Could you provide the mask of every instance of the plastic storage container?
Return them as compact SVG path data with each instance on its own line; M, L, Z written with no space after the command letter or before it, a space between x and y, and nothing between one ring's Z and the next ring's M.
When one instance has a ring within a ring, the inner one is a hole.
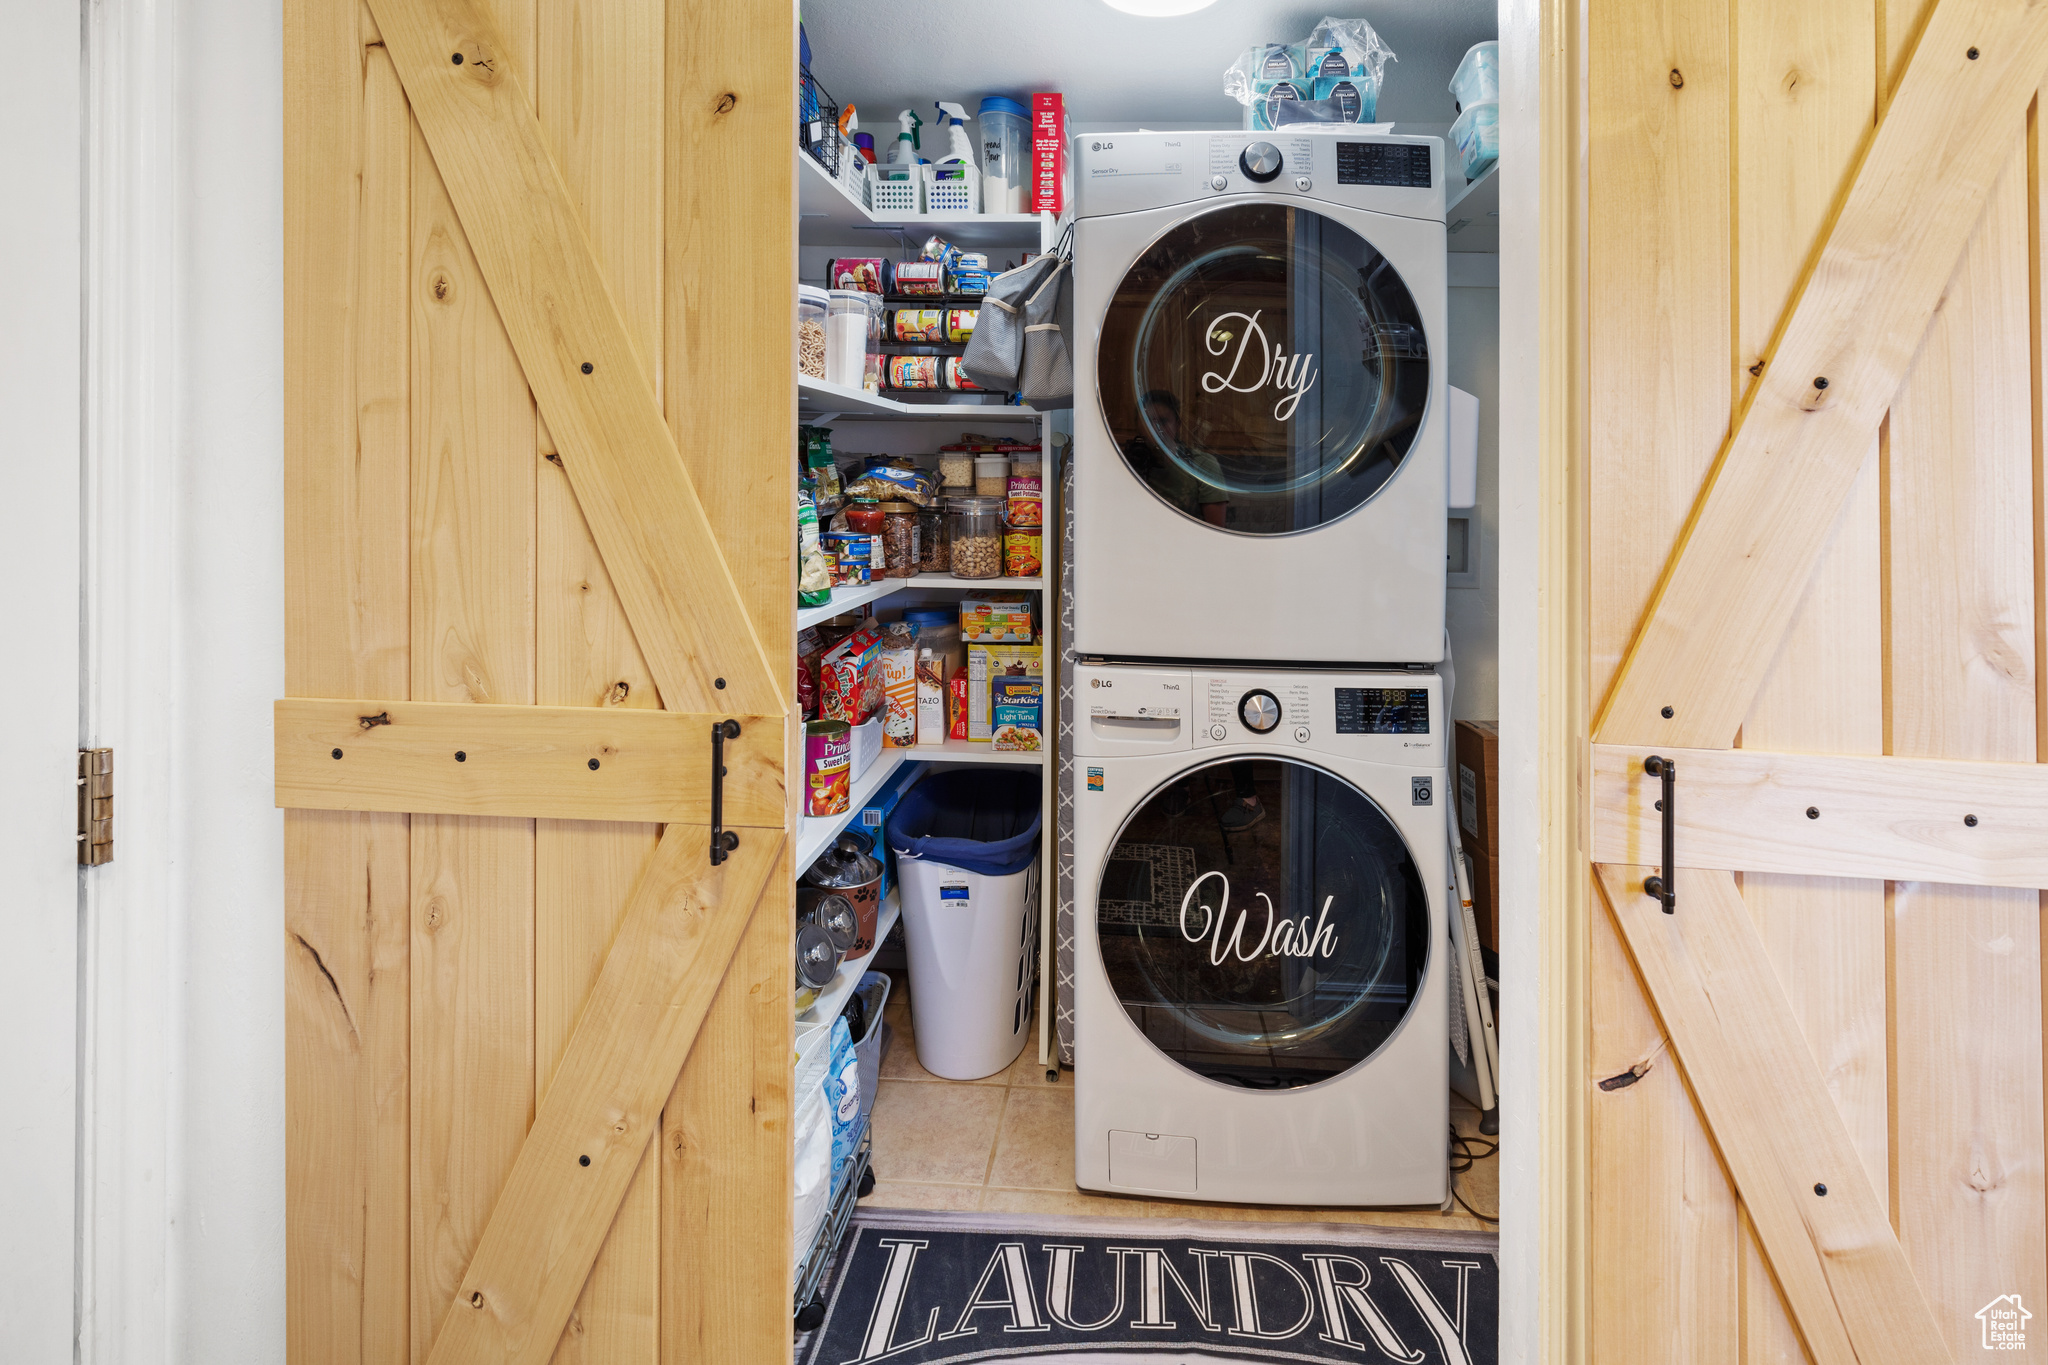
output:
M871 1112L879 1076L879 1068L886 1046L884 1012L891 988L891 978L885 973L870 971L865 973L844 1011L851 1027L856 1029L855 1052L858 1062L860 1114L864 1118Z
M799 367L802 376L822 380L826 378L828 341L827 332L829 291L819 287L799 284L798 291Z
M864 291L848 289L829 290L825 378L827 382L855 389L863 388L867 365L869 320L870 314Z
M952 573L957 578L994 578L1002 575L1003 548L1002 544L1004 499L999 497L969 496L950 499L947 505Z
M1497 162L1499 151L1499 108L1497 100L1468 105L1452 127L1450 135L1462 158L1463 171L1467 181L1476 180Z
M1032 151L1027 111L1021 103L1001 96L983 97L976 116L981 152L983 212L994 214L1024 213L1032 166Z
M882 387L885 358L882 350L885 307L882 295L863 291L862 296L869 311L869 319L862 386L867 392L878 393Z
M1008 489L1007 481L1010 471L1010 461L1006 456L997 455L993 456L977 456L974 461L975 475L975 494L982 496L1006 497Z
M1499 58L1497 41L1485 41L1473 45L1466 54L1448 86L1460 113L1474 105L1487 102L1497 102L1499 98Z
M1040 779L1037 769L961 770L930 776L906 793L895 814L888 841L896 855L909 966L913 1029L920 1065L941 1078L967 1080L993 1075L1013 1063L1028 1037L1038 938L1037 845L1041 826Z

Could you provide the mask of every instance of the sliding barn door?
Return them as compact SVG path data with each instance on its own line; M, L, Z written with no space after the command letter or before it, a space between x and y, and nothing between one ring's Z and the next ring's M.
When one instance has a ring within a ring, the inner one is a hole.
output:
M288 1358L296 1365L474 1361L620 1365L783 1358L789 1349L792 871L783 836L792 819L794 226L791 138L797 16L781 0L287 0L285 54L287 695L276 712L278 794L286 814Z
M2048 1350L2048 1205L2044 1205L2041 890L2048 882L2042 610L2042 171L2036 92L2048 74L2048 24L2027 6L1995 0L1593 0L1589 13L1589 591L1594 717L1588 766L1596 887L1590 949L1590 1314L1595 1360L1604 1363L1973 1360L2006 1329ZM1654 755L1675 765L1671 811L1644 763ZM1662 866L1662 819L1673 817L1677 868ZM1659 874L1676 893L1670 912L1643 885Z

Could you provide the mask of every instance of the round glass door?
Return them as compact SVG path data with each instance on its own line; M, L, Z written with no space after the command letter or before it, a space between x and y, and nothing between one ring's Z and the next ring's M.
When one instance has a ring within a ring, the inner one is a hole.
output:
M1151 245L1124 276L1105 314L1098 353L1098 391L1111 436L1134 474L1161 500L1186 516L1246 535L1282 535L1327 525L1367 502L1397 472L1421 424L1430 389L1426 339L1418 307L1396 270L1368 241L1330 217L1286 205L1244 204L1223 207L1178 224Z
M1126 822L1108 856L1096 897L1097 939L1108 980L1131 1021L1157 1048L1182 1065L1216 1080L1253 1088L1288 1088L1329 1079L1368 1059L1396 1032L1418 994L1430 949L1428 905L1422 879L1397 828L1369 797L1328 771L1295 760L1263 757L1222 761L1192 770L1152 794Z

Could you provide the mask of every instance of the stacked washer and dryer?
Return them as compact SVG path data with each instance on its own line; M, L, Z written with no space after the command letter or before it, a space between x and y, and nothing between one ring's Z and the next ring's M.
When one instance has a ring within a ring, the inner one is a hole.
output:
M1440 1203L1445 1197L1448 1105L1446 772L1449 722L1437 671L1444 645L1446 378L1439 362L1447 307L1441 142L1379 134L1130 133L1076 139L1072 780L1077 1181L1086 1189L1211 1201L1336 1206Z

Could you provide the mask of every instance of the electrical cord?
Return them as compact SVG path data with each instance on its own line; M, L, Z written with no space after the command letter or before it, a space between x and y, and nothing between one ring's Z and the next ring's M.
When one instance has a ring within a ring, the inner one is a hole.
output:
M1453 1200L1472 1217L1485 1223L1498 1225L1499 1219L1479 1211L1464 1200L1457 1190L1456 1178L1458 1174L1471 1171L1477 1161L1496 1155L1500 1144L1460 1134L1454 1126L1449 1129L1450 1148L1453 1155L1450 1161L1451 1191Z

